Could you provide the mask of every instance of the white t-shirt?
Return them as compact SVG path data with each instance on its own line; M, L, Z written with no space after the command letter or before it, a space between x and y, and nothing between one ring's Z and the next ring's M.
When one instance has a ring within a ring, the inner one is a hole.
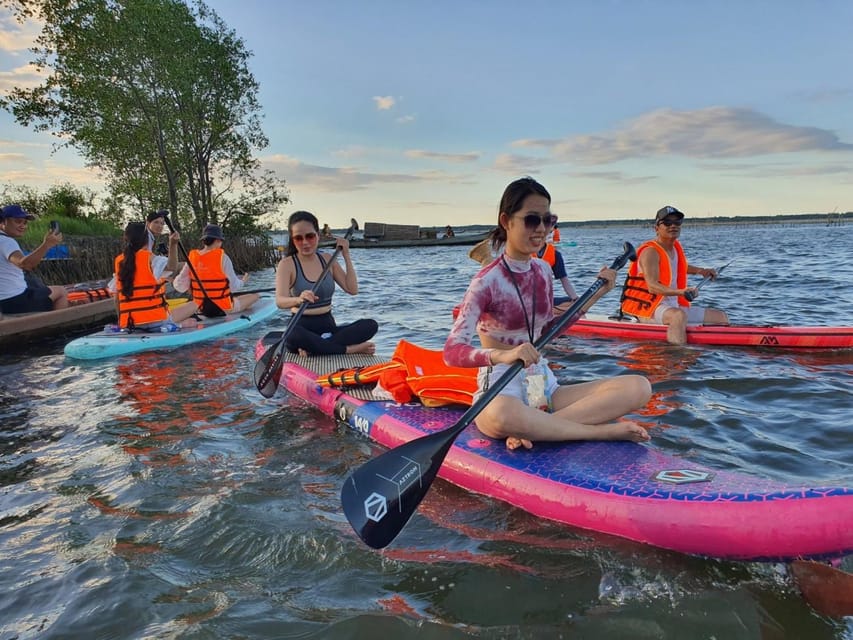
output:
M9 236L5 234L0 233L0 300L7 300L23 293L27 287L23 270L9 261L10 256L16 252L23 253L17 241Z
M231 259L227 254L223 253L222 265L224 274L228 280L231 291L236 294L239 289L243 287L243 281L236 273ZM173 285L176 290L180 292L185 292L189 290L191 285L191 272L186 262L183 267L173 281Z

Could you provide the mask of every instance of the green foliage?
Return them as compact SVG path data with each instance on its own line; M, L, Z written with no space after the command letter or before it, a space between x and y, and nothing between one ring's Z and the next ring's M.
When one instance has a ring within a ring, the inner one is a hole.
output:
M32 247L38 246L43 240L49 229L49 222L56 219L60 224L60 229L65 238L75 236L100 237L117 237L121 235L122 231L119 227L107 221L95 219L76 218L59 215L46 215L28 223L27 230L22 239L21 245Z
M34 13L41 17L42 31L35 46L36 63L50 72L43 84L34 88L14 88L0 103L23 125L53 132L63 143L77 148L91 165L105 173L111 193L108 219L115 219L115 205L122 205L129 218L141 219L151 209L168 208L173 218L200 229L205 223L233 219L234 227L258 227L262 216L273 214L289 199L284 182L270 173L262 173L253 152L269 144L261 129L257 82L248 69L249 54L242 40L210 9L198 1L192 9L178 0L17 0L10 7L21 21Z

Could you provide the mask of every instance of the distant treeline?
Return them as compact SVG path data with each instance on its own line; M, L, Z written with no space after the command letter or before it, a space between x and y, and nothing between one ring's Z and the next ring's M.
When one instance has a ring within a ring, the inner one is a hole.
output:
M786 214L746 216L722 216L700 217L688 216L689 225L740 225L773 224L791 225L796 224L826 224L830 225L845 224L853 221L853 212L849 212ZM623 226L650 226L654 220L650 218L578 221L560 219L558 227L565 228ZM494 225L474 224L476 225L452 225L456 233L482 233L492 229ZM445 229L444 225L431 227L427 226L420 227L422 233L431 231L437 234L443 234ZM334 235L342 235L347 229L333 229ZM270 232L282 235L286 234L286 230Z

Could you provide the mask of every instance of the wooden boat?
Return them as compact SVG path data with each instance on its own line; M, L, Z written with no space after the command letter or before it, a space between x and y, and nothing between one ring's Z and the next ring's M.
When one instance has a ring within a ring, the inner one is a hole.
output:
M115 317L115 304L107 288L107 279L74 284L65 286L70 307L55 311L21 314L4 314L0 319L0 344L7 348L14 346L25 346L34 340L49 337L61 336L76 330L90 328Z
M472 234L457 235L452 237L438 238L383 239L366 237L361 239L352 239L348 242L351 248L396 248L419 247L452 246L459 246L474 245L486 238L488 233ZM319 247L334 247L337 239L322 239Z
M5 350L13 346L23 347L35 340L47 337L59 337L77 330L93 327L115 317L115 304L112 298L107 298L70 306L64 309L44 312L23 314L4 314L0 320L0 344Z

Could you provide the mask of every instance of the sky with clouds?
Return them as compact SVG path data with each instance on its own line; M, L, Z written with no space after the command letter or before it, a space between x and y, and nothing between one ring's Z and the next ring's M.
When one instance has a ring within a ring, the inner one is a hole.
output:
M293 201L283 210L308 209L333 226L344 226L351 219L428 225L493 223L504 185L525 174L539 179L552 192L552 210L564 220L648 218L663 204L673 204L691 216L756 215L853 210L853 38L853 3L845 0L684 2L657 0L540 1L432 0L428 2L321 0L212 0L207 3L242 37L253 56L249 64L258 82L270 145L257 156L288 183ZM52 137L22 128L4 111L0 115L0 183L22 183L41 188L64 181L98 188L98 178L71 149L52 153ZM38 28L19 24L0 11L0 91L37 82L27 50Z

